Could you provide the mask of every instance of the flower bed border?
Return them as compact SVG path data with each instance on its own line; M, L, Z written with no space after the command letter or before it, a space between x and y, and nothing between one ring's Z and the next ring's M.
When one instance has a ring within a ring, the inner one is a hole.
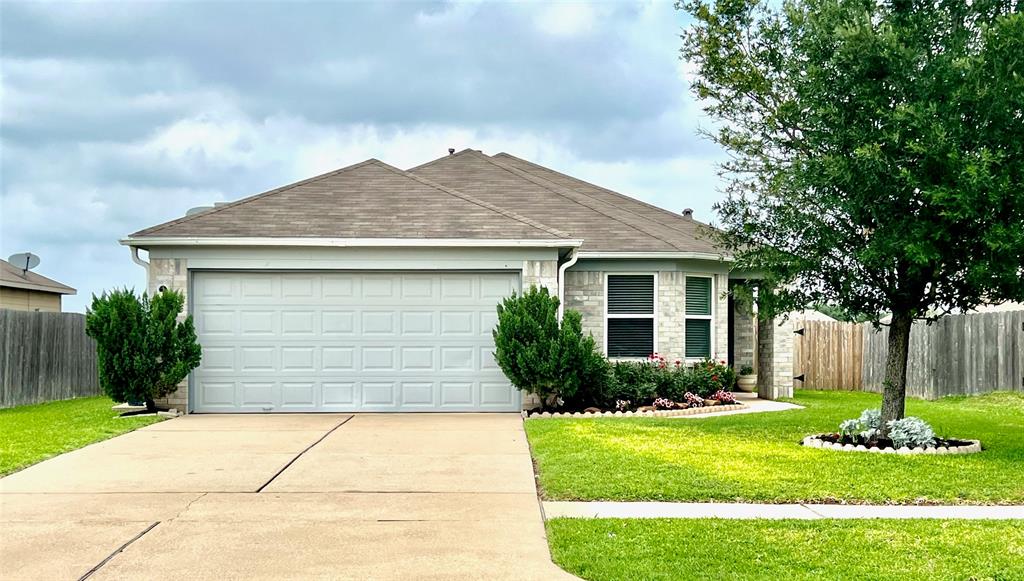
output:
M915 455L974 454L982 451L980 440L961 440L971 443L965 446L949 447L920 447L910 448L904 447L897 449L892 447L880 448L874 447L868 448L863 445L839 444L820 439L819 435L805 437L801 442L801 446L845 452L861 452L906 455Z
M741 403L671 410L661 410L637 412L629 411L625 412L619 411L590 412L586 413L582 412L522 412L524 419L531 419L574 418L625 417L675 417L705 414L746 409L749 407Z

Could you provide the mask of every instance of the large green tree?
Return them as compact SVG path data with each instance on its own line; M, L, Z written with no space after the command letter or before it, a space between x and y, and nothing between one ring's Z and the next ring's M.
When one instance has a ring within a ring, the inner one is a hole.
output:
M932 320L955 309L969 309L981 303L1024 299L1024 19L1019 2L1007 0L791 0L780 3L751 0L689 1L678 5L692 15L695 23L684 33L682 55L694 68L693 90L716 125L705 133L730 154L719 169L727 181L726 200L717 206L722 224L720 241L735 255L738 267L763 273L758 300L767 315L822 302L852 313L866 313L877 325L883 313L891 313L882 413L885 421L903 417L909 336L914 319Z

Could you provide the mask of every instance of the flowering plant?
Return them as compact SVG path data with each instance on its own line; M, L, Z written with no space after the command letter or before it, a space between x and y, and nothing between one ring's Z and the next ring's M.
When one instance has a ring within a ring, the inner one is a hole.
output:
M721 389L712 394L711 399L717 400L721 403L726 405L733 404L737 403L734 395L730 392Z
M684 399L686 403L686 407L694 408L697 407L704 407L704 398L691 392L686 392L684 395Z
M624 411L628 410L632 403L628 400L617 399L615 403L615 407L617 411Z
M663 409L670 410L679 407L677 403L667 398L659 397L654 400L653 405L656 409Z

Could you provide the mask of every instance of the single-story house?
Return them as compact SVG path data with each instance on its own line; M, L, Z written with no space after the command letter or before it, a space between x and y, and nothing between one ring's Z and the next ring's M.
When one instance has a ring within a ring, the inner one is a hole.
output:
M754 362L754 318L734 307L729 295L730 263L689 212L671 212L504 153L490 156L468 148L406 171L372 159L247 198L202 210L123 238L136 262L147 267L150 293L167 287L185 292L203 350L202 364L167 404L194 412L383 411L517 411L525 404L494 362L491 332L496 322L496 305L504 296L538 284L563 298L563 307L581 311L584 328L610 358L644 358L655 351L672 360L727 359L739 367ZM138 249L148 250L148 263L139 257Z
M25 311L62 312L62 295L73 295L77 293L76 289L41 275L30 270L24 269L4 260L0 260L0 308Z

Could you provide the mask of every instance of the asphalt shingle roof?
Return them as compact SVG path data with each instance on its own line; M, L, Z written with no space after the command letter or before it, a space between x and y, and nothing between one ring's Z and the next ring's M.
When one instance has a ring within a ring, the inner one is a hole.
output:
M474 150L465 150L409 170L413 174L421 175L484 200L488 200L528 217L557 217L558 227L573 236L584 240L581 250L615 252L695 252L718 253L717 249L704 233L705 225L686 217L565 175L504 153L491 157Z
M718 253L703 224L683 216L504 153L491 156L468 149L404 171L374 159L133 233L130 238L165 237L285 237L366 238L538 240L583 239L582 250L601 252L681 252Z
M77 293L76 289L31 271L25 271L20 267L0 259L0 286L4 287L15 288L68 295L73 295Z
M568 238L564 232L497 206L372 159L342 169L136 232L131 238L160 237L271 237L487 239L550 239Z

